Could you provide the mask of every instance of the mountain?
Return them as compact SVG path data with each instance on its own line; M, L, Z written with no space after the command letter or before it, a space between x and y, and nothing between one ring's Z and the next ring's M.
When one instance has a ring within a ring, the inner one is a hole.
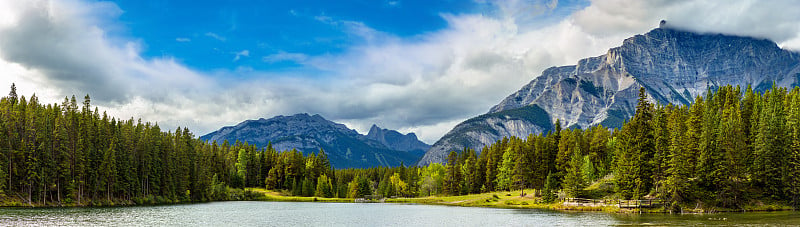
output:
M405 151L417 155L421 157L431 146L419 140L414 133L402 134L393 130L383 129L373 124L366 137L369 139L374 140L393 150Z
M618 127L634 114L640 86L645 88L651 102L680 104L684 105L692 103L695 97L723 85L750 86L757 91L763 91L775 85L786 87L800 85L800 54L779 48L776 43L763 39L716 34L700 34L662 26L647 33L626 39L621 46L608 50L607 54L580 60L574 65L549 68L518 91L512 94L490 109L488 113L462 122L433 145L417 164L424 165L434 162L444 162L447 154L452 150L460 151L465 147L471 147L480 152L481 148L504 137L526 137L530 133L536 134L549 131L557 118L564 128L584 128L600 124L609 127Z
M385 129L385 134L393 136L384 136L386 143L371 139L341 124L327 120L319 115L298 114L290 116L279 116L268 119L248 120L240 123L235 126L228 126L200 137L201 140L222 142L226 140L232 143L238 140L262 148L266 147L270 142L277 151L296 149L306 154L324 149L332 165L336 168L362 168L380 166L398 166L402 163L411 164L418 160L422 154L412 150L395 149L395 147L406 148L418 148L418 144L408 141L409 135L402 137L407 139L393 137L394 133L403 135L395 131ZM412 133L410 137L417 138ZM371 138L381 138L376 135Z

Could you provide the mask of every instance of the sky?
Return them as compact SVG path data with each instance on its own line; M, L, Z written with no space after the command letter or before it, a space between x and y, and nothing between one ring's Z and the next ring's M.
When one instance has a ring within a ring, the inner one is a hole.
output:
M92 103L112 116L123 119L135 118L157 123L165 130L188 126L197 136L246 120L302 113L319 114L365 134L372 124L406 133L413 132L424 142L433 143L460 122L481 114L538 76L548 67L575 64L579 59L601 55L627 38L654 29L662 19L675 28L704 33L718 33L771 39L784 49L800 51L800 3L787 0L762 1L608 0L434 0L248 1L128 0L106 1L82 0L0 0L0 94L8 94L11 84L15 82L19 94L29 97L35 93L42 103L60 103L65 97L90 95Z

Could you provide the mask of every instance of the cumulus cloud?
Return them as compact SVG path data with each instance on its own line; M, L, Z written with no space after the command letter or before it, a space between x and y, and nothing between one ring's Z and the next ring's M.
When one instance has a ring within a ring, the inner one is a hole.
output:
M693 1L689 0L667 1L593 0L591 6L575 13L572 18L574 22L590 34L602 36L620 33L637 33L650 28L661 19L667 20L669 26L697 32L717 33L765 38L781 43L797 38L800 31L800 5L796 1L786 0L779 0L766 2L755 0L725 1ZM798 45L791 45L785 47L797 49Z
M134 41L117 42L117 38L107 35L101 26L101 21L115 18L119 14L108 14L119 10L116 5L102 2L88 3L69 1L59 1L47 2L33 1L28 4L17 5L16 21L0 28L0 54L7 69L16 69L1 72L19 79L18 83L23 84L20 88L31 87L30 92L39 92L39 90L54 90L61 97L73 95L80 97L89 93L94 102L111 109L131 104L134 98L142 98L155 101L169 101L163 97L178 96L190 96L212 86L208 78L177 63L172 58L161 58L145 59L140 56L140 44Z
M560 3L556 1L490 1L494 13L468 14L441 14L448 27L407 39L376 30L361 22L318 16L318 21L340 29L360 41L340 54L312 55L280 51L260 58L267 64L289 61L299 63L305 70L282 72L269 72L248 70L203 72L196 71L168 57L146 58L141 56L140 41L112 37L106 28L122 12L115 4L67 0L63 1L0 2L0 72L11 76L0 77L2 83L17 82L21 92L35 92L54 97L53 103L65 95L90 93L96 102L115 116L126 118L134 116L159 123L164 128L187 126L201 134L247 119L302 112L317 113L365 132L373 123L405 132L414 132L426 142L433 143L456 124L468 118L485 112L493 105L537 76L547 67L577 63L579 59L603 54L608 48L620 45L623 39L655 28L661 19L669 20L669 25L694 31L754 36L772 39L786 48L800 49L800 6L790 1L774 1L767 4L751 1L647 1L597 0L554 21L543 24L537 21ZM249 51L236 52L234 60L251 55ZM209 32L207 36L224 42L225 37ZM225 80L233 76L246 79L242 81ZM7 86L0 86L0 92L7 93Z

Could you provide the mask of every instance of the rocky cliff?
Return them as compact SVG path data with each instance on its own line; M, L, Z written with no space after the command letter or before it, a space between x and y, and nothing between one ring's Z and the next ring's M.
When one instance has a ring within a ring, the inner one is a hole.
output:
M800 54L779 48L774 42L762 39L715 34L700 34L668 28L657 28L647 33L626 39L620 47L612 48L604 55L580 60L574 65L549 68L518 91L512 94L490 109L489 113L461 123L433 145L417 164L424 165L434 162L444 162L447 153L452 150L460 151L465 147L471 147L480 152L481 148L503 137L526 137L530 133L536 134L550 130L552 123L559 119L563 127L585 128L599 124L610 127L617 127L634 114L639 87L645 87L651 101L661 103L690 104L696 96L723 85L751 86L758 91L763 91L775 84L784 87L800 85ZM507 112L527 108L542 109L531 113L539 116L518 116L514 118L502 117ZM537 118L539 121L526 121L521 118ZM501 130L513 125L512 130Z

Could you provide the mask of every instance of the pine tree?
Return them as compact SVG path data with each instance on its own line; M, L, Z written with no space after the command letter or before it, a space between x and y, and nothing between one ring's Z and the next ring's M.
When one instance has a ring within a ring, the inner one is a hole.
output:
M783 175L786 172L784 168L787 160L786 151L787 146L785 128L785 119L783 107L783 97L785 93L785 89L774 88L764 94L763 109L760 114L755 143L755 158L752 169L753 179L755 185L763 191L764 195L776 199L781 199L783 195L784 182Z
M481 175L477 170L477 158L474 150L470 149L464 149L461 154L466 158L461 166L460 173L463 178L463 183L461 187L462 194L476 193L479 192L480 188L477 177Z
M730 91L726 93L725 102L720 120L719 129L719 137L718 142L720 151L715 156L716 173L710 176L713 176L712 181L717 185L711 190L718 190L717 197L717 201L722 202L722 206L727 207L733 207L738 206L742 192L743 183L746 179L744 172L744 164L742 163L746 158L747 145L742 123L739 89L730 90L731 86L726 86L725 90Z
M583 194L583 189L585 188L586 184L582 169L583 167L583 162L584 158L580 153L580 146L577 146L577 149L574 150L571 158L569 164L563 183L564 189L568 197L581 197Z
M700 136L698 161L696 174L699 178L699 184L707 192L711 192L713 197L713 188L720 184L721 180L721 173L719 167L721 157L718 144L718 138L720 134L719 123L719 111L721 108L720 98L715 96L714 92L709 92L706 97L705 108L702 123L702 132ZM719 96L724 96L725 89L721 87Z
M329 178L325 175L321 175L317 180L317 184L314 196L319 197L332 198L333 196L333 190L331 182Z
M514 189L518 189L523 190L520 195L524 197L524 189L528 188L530 180L530 173L532 172L531 165L531 160L528 152L520 146L524 146L520 143L517 143L516 149L518 150L516 159L514 162L513 173L511 179L512 185Z
M647 100L647 96L643 86L639 93L639 100L636 113L632 120L623 126L621 133L617 154L617 167L615 173L615 181L618 191L623 198L640 198L648 193L652 184L652 169L650 162L653 156L655 143L654 139L652 123L653 115L653 107Z
M502 158L502 162L499 167L497 177L495 181L496 187L495 189L500 190L510 190L513 185L513 179L512 179L517 158L517 153L510 149L503 154Z
M544 187L543 194L543 198L544 202L549 203L554 202L557 197L556 196L556 190L558 187L557 182L555 178L552 173L548 173L545 182L546 182Z
M458 162L458 155L455 151L451 151L448 157L448 162L446 166L446 172L444 182L444 190L446 194L453 195L458 195L460 192L460 179L461 181L460 172L460 166Z
M111 201L114 185L116 182L117 170L116 155L115 153L116 145L113 141L107 150L105 150L101 167L100 167L103 179L105 179L106 188L107 200Z
M668 167L668 161L670 138L667 123L668 114L672 111L673 107L671 104L666 106L660 106L656 109L653 122L653 133L655 138L654 151L653 157L650 161L649 166L652 167L652 181L657 195L658 194L662 194L663 187L666 177L666 170Z
M690 184L689 179L691 175L691 170L689 158L690 154L688 146L686 144L690 141L686 140L689 136L685 133L687 130L686 111L686 107L682 107L672 112L669 117L668 122L668 127L670 134L670 138L669 153L667 159L668 164L666 181L664 185L666 193L665 198L672 202L670 205L676 210L679 208L679 204L689 197L689 192Z

